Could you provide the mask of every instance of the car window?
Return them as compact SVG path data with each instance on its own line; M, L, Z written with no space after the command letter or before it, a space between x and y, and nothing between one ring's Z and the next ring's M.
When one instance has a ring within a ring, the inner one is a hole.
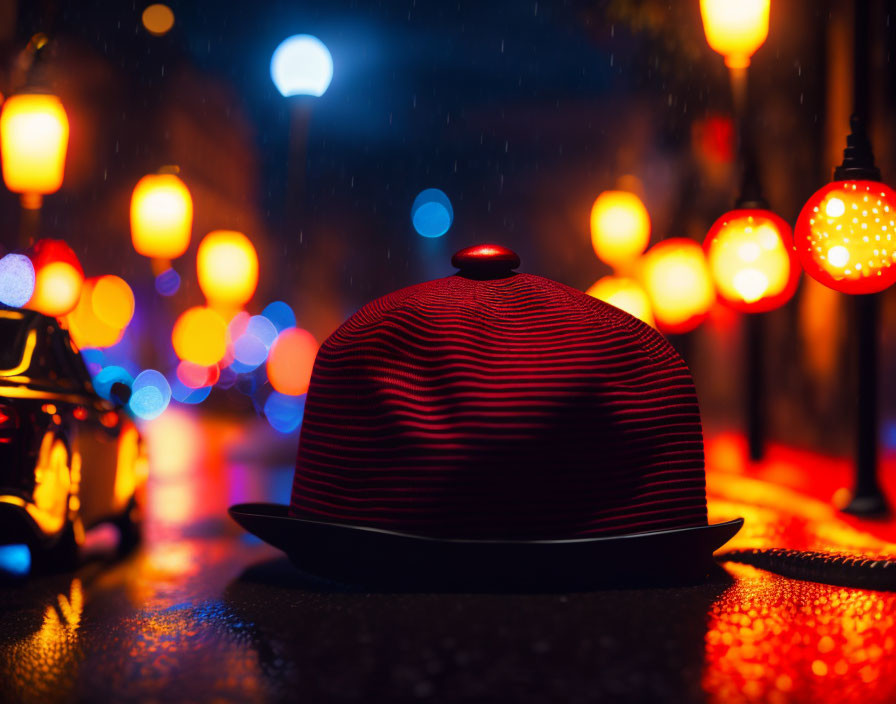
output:
M0 371L14 368L21 362L26 339L27 327L22 319L0 317Z

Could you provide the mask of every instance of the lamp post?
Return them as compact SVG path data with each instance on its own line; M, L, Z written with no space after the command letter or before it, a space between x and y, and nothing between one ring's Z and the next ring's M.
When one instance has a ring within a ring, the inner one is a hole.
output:
M39 223L39 213L43 196L57 191L62 186L69 133L69 123L64 107L57 96L34 89L14 94L5 101L0 112L0 156L4 181L8 189L19 194L23 210L19 244L25 246L31 244L36 236Z
M890 509L878 482L878 357L877 342L879 311L879 293L896 282L896 192L881 182L881 174L876 166L867 130L870 103L867 34L870 16L868 0L854 0L853 78L854 110L850 120L851 129L842 164L834 170L833 181L816 192L802 208L794 233L794 242L798 257L809 275L834 290L855 295L855 327L858 369L855 451L855 483L852 499L844 510L857 515L879 517L890 515Z
M333 76L333 59L327 47L316 37L306 34L297 34L287 38L280 43L273 53L270 66L271 78L281 95L288 99L290 112L287 212L289 216L297 215L298 203L304 196L307 138L311 115L312 98L319 98L327 91Z
M701 0L701 13L708 45L723 56L730 75L734 109L738 130L742 177L740 193L733 211L725 214L713 225L704 244L721 301L746 313L744 334L745 338L744 412L750 460L759 461L764 455L764 418L765 414L764 373L764 320L759 314L779 306L792 296L797 280L795 262L788 250L790 241L790 227L770 210L762 192L748 100L748 69L752 56L768 37L770 0Z

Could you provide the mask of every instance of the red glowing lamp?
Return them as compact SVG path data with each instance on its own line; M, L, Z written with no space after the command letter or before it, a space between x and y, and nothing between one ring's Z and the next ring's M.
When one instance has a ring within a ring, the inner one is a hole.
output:
M704 242L708 266L720 300L733 309L750 313L766 312L781 306L793 296L798 282L800 269L793 248L790 226L780 217L769 210L754 208L734 209L720 217L711 228Z
M794 233L794 243L797 255L807 273L821 283L835 290L850 294L867 294L882 291L896 282L896 192L885 184L870 180L839 180L831 183L818 190L807 202L800 213Z

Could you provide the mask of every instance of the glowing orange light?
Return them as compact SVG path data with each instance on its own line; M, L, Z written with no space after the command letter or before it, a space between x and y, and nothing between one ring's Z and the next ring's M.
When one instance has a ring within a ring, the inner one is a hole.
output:
M173 173L145 175L136 185L132 194L130 214L132 242L136 251L141 255L158 259L169 260L181 256L189 247L193 216L193 205L190 193L183 181Z
M156 36L161 36L167 33L173 26L175 18L173 12L167 5L161 4L153 4L146 7L142 14L142 23L148 32Z
M640 276L651 303L656 321L662 330L669 333L682 333L692 330L705 318L715 299L715 294L703 250L696 242L683 238L671 238L658 243L645 254L640 263Z
M650 220L645 206L636 194L624 191L605 191L598 196L592 207L590 220L592 244L595 252L602 261L614 267L620 266L632 261L646 249L650 236Z
M96 317L104 323L116 329L124 329L130 322L133 316L135 307L135 301L133 293L129 285L120 277L112 275L105 275L96 280L91 292L91 306Z
M600 279L587 290L587 294L615 306L649 324L654 326L654 319L647 293L638 281L630 278L617 276L607 276Z
M242 232L219 230L207 234L200 243L197 254L197 271L200 288L210 303L228 307L239 308L250 300L255 291L258 281L258 259L256 251L250 240Z
M725 64L731 68L745 68L749 65L751 57L767 38L769 29L769 12L770 0L701 0L700 6L704 29L709 47L725 57Z
M187 310L177 319L172 332L172 343L179 358L203 366L213 365L223 358L226 352L227 338L227 326L225 320L215 311L206 307L195 307Z
M119 439L113 493L116 508L120 510L125 508L136 492L143 477L141 463L146 461L142 456L139 432L131 422L121 432Z
M64 241L51 239L40 239L30 249L29 254L35 270L35 287L33 295L26 307L50 316L62 317L72 311L78 303L84 279L82 267L76 255Z
M732 308L746 312L764 312L778 307L790 299L795 291L800 271L793 249L789 225L781 218L768 210L742 209L727 213L717 220L710 230L704 243L709 269L721 300Z
M72 312L67 315L65 319L72 339L77 347L91 347L102 348L114 345L121 339L125 329L111 326L98 317L93 307L93 292L99 278L90 278L85 281L82 287L80 299Z
M39 207L41 195L56 192L62 184L69 132L69 124L66 113L58 97L50 94L36 93L25 93L11 96L6 100L0 113L0 149L4 182L11 191L28 195L32 199L22 199L26 207Z
M872 181L838 181L829 184L818 191L808 200L800 213L794 233L794 243L797 255L807 273L821 283L837 291L852 294L874 293L886 289L896 281L896 268L893 264L896 257L896 191L881 183Z
M83 283L83 276L69 264L64 262L54 262L45 266L36 272L34 293L26 307L49 316L62 316L72 311L78 303Z
M289 395L299 395L307 392L314 361L318 348L318 343L310 333L300 328L289 328L281 332L273 344L267 362L267 374L273 388L278 392Z

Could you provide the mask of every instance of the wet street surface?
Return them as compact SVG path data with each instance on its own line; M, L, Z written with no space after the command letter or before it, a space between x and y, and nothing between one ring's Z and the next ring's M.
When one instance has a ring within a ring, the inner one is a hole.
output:
M138 551L118 562L94 560L73 573L37 577L24 584L0 586L0 701L48 702L93 701L461 701L844 702L892 702L896 697L896 595L789 580L747 567L728 566L705 585L662 589L621 589L569 594L465 594L373 593L320 581L299 572L275 550L246 535L225 517L226 505L236 500L283 500L288 494L292 468L276 463L295 448L262 442L270 456L259 458L243 452L239 432L223 426L211 433L222 445L166 455L156 462L149 491L146 539ZM755 525L775 506L747 513ZM176 426L167 426L165 446L178 439ZM722 512L744 508L716 498ZM158 436L149 438L159 452Z

